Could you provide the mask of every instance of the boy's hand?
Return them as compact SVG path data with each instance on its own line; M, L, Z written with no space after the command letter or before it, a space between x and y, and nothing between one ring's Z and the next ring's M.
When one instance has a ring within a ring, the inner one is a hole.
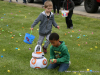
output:
M59 29L59 26L56 27Z
M30 29L33 30L33 28Z
M50 63L53 64L54 64L54 61L53 63L51 58Z
M57 63L57 60L55 58L53 62L56 63Z
M69 10L67 10L68 12L69 14ZM65 12L65 9L64 10Z
M54 60L52 59L50 61L51 64L57 63L57 60L55 59ZM53 61L52 61L53 60Z

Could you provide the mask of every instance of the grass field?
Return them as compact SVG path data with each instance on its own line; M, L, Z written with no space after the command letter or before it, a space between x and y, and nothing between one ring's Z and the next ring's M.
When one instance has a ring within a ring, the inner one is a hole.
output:
M52 32L56 32L59 34L60 38L60 40L65 42L68 48L70 55L71 65L72 66L67 70L72 72L66 72L59 73L58 70L59 67L56 67L58 68L52 70L42 69L34 69L30 68L30 60L32 57L32 52L33 52L38 40L39 34L38 35L39 23L35 26L32 35L34 35L36 37L32 45L23 42L25 34L25 33L29 33L31 32L30 28L33 22L44 9L41 8L31 7L23 5L1 1L0 2L0 18L1 16L0 25L0 57L0 75L100 75L100 24L100 19L89 18L87 17L76 15L74 14L72 18L73 20L74 28L73 30L67 29L66 30L65 18L61 17L61 15L55 15L55 20L56 22L60 27L59 31L58 29L53 27ZM44 55L48 60L48 64L49 66L50 49L51 43L48 48L48 53ZM95 72L89 73L91 72L80 72L81 71L87 71L87 69L94 71L99 71L99 72ZM73 72L72 71L80 71L78 72ZM43 44L46 41L45 38ZM10 72L6 72L9 70L10 70ZM16 49L14 48L18 48L18 50ZM28 49L31 48L31 50ZM79 37L81 38L76 38Z

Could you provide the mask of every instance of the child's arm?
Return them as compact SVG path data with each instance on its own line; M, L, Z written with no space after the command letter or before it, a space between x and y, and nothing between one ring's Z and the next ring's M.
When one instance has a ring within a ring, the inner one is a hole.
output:
M39 20L40 22L41 20L42 15L40 14L36 20L35 20L31 26L31 31L33 27L37 24L38 24Z
M72 0L71 3L71 9L70 7L69 12L73 10L75 5L74 6L74 2Z
M59 27L56 23L54 19L54 15L53 18L53 22L52 23L54 27L59 29Z
M54 58L54 54L52 46L50 48L50 60Z

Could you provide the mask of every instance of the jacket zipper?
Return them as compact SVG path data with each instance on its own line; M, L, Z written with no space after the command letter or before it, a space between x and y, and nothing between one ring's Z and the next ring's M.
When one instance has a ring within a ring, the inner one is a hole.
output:
M47 27L49 19L48 18L47 23L45 33L46 34Z

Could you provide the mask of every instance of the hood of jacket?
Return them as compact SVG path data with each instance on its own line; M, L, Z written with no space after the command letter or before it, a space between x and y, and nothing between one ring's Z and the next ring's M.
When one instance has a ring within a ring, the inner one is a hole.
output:
M42 13L42 14L47 17L46 13L45 12L44 10ZM50 16L50 18L53 14L54 13L50 12L51 13Z

